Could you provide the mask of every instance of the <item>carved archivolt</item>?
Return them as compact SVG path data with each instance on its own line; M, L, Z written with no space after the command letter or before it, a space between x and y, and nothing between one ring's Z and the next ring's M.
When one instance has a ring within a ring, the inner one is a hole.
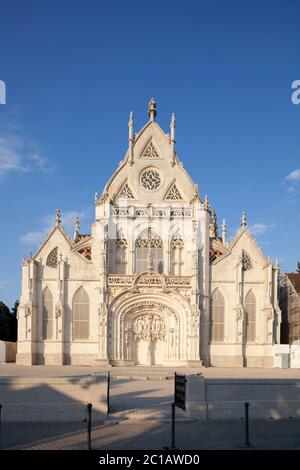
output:
M177 322L179 319L178 315L175 310L163 303L158 301L145 300L145 301L136 302L136 303L124 309L121 315L121 321L124 321L125 317L129 314L134 314L138 309L138 311L147 309L148 310L155 310L161 312L165 311L165 312L174 316Z

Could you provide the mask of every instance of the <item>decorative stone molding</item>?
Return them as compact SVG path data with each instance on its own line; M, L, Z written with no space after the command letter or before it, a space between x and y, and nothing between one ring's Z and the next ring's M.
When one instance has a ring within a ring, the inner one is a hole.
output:
M107 191L104 191L99 199L98 197L96 198L95 196L95 203L96 205L100 205L104 203L108 198L109 195Z
M25 316L26 317L30 316L32 313L33 308L32 304L28 303L27 303L22 307L24 308L24 312Z
M176 218L178 217L183 218L192 218L192 209L188 207L181 207L173 208L169 209L165 207L157 207L153 209L153 217L157 217ZM130 212L131 207L119 207L115 205L110 207L111 216L115 216L128 218L132 218L132 214ZM138 208L134 208L134 217L147 217L149 216L147 208L136 207Z
M145 287L143 286L152 287L182 288L185 287L191 288L191 276L165 276L155 272L147 272L137 275L139 276L121 275L108 275L108 283L109 287L126 287L130 288L135 287Z
M235 307L236 315L236 321L243 320L244 318L244 311L242 306L240 305L239 305Z
M111 215L122 217L129 217L130 215L130 213L129 208L121 208L113 206L111 206Z
M266 319L268 321L272 319L273 319L273 314L274 310L272 306L273 305L268 305L262 310L264 310Z
M148 217L148 212L147 208L142 208L136 207L134 212L134 216L137 217Z
M55 318L58 318L62 317L63 313L63 306L61 302L58 302L55 307Z
M192 217L192 209L190 208L171 208L170 214L171 218L180 217L188 217L188 218Z

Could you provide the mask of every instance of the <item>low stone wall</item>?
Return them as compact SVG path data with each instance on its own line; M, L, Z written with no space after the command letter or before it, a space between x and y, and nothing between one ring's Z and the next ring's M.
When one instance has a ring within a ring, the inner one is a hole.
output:
M9 421L37 422L46 421L83 421L86 416L86 407L87 403L92 403L92 421L98 421L106 418L107 410L107 399L106 395L107 389L107 376L95 375L72 377L46 378L0 378L0 403L2 406L2 421Z
M300 419L300 379L254 379L250 378L236 379L209 379L199 375L187 376L186 393L187 413L190 417L201 420L226 419L240 419L244 418L244 403L249 401L249 413L250 419L278 419L293 418Z
M16 342L0 341L0 363L16 362L17 344Z

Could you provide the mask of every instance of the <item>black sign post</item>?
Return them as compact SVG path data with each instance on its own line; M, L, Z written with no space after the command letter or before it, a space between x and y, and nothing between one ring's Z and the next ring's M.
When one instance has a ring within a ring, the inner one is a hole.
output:
M174 402L171 403L171 444L170 448L174 450L176 449L175 442L175 407L177 406L184 410L186 409L185 402L185 393L186 379L185 375L180 375L175 372L174 383Z
M186 380L186 376L184 375L180 375L175 373L174 396L174 399L175 405L179 407L184 410L186 409L185 402L185 394Z

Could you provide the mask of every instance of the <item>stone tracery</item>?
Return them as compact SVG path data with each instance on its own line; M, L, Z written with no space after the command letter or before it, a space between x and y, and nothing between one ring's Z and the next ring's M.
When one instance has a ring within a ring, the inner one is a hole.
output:
M46 261L46 265L53 268L57 267L58 259L58 249L56 246L49 254Z
M152 142L151 140L150 142L143 153L141 157L141 158L150 159L158 159L160 158L158 153L155 147Z
M145 168L147 169L143 170L140 176L140 182L142 187L147 191L153 191L157 190L160 186L162 182L161 176L160 175L158 171L154 168Z

